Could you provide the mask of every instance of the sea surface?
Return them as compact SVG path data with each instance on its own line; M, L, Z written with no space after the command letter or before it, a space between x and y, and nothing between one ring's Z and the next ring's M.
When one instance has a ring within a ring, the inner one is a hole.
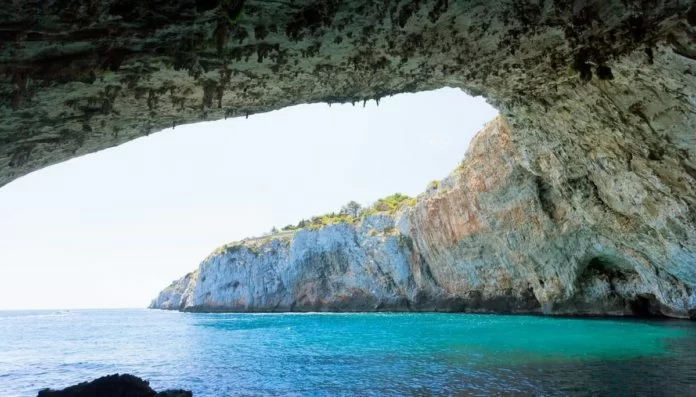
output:
M522 316L455 314L198 314L137 310L119 310L0 312L0 396L33 396L44 387L58 388L112 373L131 373L149 380L154 389L179 388L193 390L195 396L438 396L467 395L606 396L696 396L696 322L672 320L656 321L577 319Z

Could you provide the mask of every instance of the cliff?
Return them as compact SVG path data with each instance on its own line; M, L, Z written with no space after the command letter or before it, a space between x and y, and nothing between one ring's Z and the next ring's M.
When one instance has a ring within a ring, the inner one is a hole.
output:
M693 215L687 203L694 201L694 175L681 179L679 195L664 186L665 170L645 153L645 157L632 156L631 167L619 174L599 168L586 168L593 171L557 186L548 182L526 161L529 151L554 150L544 140L529 148L502 117L495 119L476 135L461 165L451 175L419 196L413 205L407 203L394 212L374 213L354 222L341 222L313 230L305 229L223 246L201 263L198 270L173 283L150 304L154 308L195 311L351 311L412 310L523 312L555 314L620 315L696 317L696 236ZM596 146L597 158L588 158L588 164L609 163L628 154L618 149L609 153ZM546 174L567 178L564 168L549 158L543 166ZM640 188L647 185L656 187L649 190Z

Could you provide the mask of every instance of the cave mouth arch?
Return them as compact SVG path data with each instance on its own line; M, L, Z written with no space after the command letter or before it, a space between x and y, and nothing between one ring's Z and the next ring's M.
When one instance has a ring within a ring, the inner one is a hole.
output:
M80 1L67 8L62 2L15 2L0 18L3 27L0 66L0 186L31 171L87 153L107 148L172 126L249 115L303 103L345 103L377 100L396 93L425 91L448 86L461 88L472 95L484 95L513 125L534 140L559 129L576 138L596 129L601 137L609 127L642 136L643 130L657 140L670 141L688 150L691 137L682 133L695 123L689 115L689 91L694 88L691 63L696 57L693 39L693 6L684 0L666 0L656 6L650 2L602 1L551 2L500 0L494 2L396 1L387 3L361 0L275 2L249 0L234 1L182 1L143 3L131 8L117 2L83 6ZM665 110L691 118L676 125L666 120L655 123L654 117L665 118ZM670 156L670 148L658 148L652 158Z
M273 227L280 229L312 217L338 211L352 199L365 206L378 199L398 192L414 197L427 189L428 184L446 177L461 163L472 137L498 113L481 98L473 98L457 88L386 97L380 104L304 105L242 118L186 125L152 134L117 147L37 171L0 188L0 242L17 242L0 252L0 263L24 263L15 272L18 282L0 291L0 298L7 306L72 308L84 304L79 296L90 296L89 285L105 286L94 305L145 306L162 285L192 269L215 248L226 243L268 233ZM115 283L128 285L129 274L137 274L141 268L145 273L128 297L109 286ZM20 302L11 297L42 285L35 301ZM95 248L110 253L108 259L88 257ZM86 277L95 265L102 268L103 275ZM65 270L50 277L50 263ZM25 253L39 246L43 249L30 257ZM174 247L171 241L187 241ZM428 136L420 133L430 128Z
M530 1L507 0L442 1L300 0L291 2L252 0L241 2L181 1L140 3L134 8L103 2L76 1L14 2L0 17L0 187L30 172L84 154L108 148L163 129L196 122L247 116L302 103L360 103L404 92L416 92L451 86L488 99L505 117L524 169L540 178L537 187L546 208L551 224L546 236L562 235L566 225L610 238L637 252L674 247L653 263L678 275L683 288L696 287L696 274L682 266L696 262L696 235L688 231L685 237L666 233L660 227L676 219L676 230L693 230L696 223L696 101L696 32L693 3L685 0L643 1ZM575 257L564 266L564 279L571 282L579 263ZM660 300L682 313L685 299L664 296ZM646 237L630 236L638 230Z
M661 318L666 317L660 310L660 305L656 298L653 294L637 294L635 297L627 302L631 312L634 317L645 318Z
M646 291L642 288L645 284L638 273L632 265L622 258L611 255L597 255L590 258L578 276L576 283L578 289L577 296L583 297L579 300L603 302L607 305L607 309L627 316L641 318L657 318L666 317L662 312L661 306L654 293L650 291Z

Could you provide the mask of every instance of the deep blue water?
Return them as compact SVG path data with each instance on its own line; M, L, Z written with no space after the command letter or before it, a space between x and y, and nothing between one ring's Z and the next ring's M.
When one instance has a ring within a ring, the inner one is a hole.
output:
M202 314L139 310L98 310L61 312L0 312L0 396L34 396L43 387L63 387L111 373L131 373L149 380L155 389L182 388L193 390L195 396L301 395L318 396L363 395L556 395L696 396L696 323L685 321L644 321L572 319L523 316L436 314Z

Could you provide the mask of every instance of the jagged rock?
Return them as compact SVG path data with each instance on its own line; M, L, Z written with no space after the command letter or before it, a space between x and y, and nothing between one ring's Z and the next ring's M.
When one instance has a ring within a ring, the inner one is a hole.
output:
M148 382L130 374L114 374L99 378L89 382L85 382L59 390L52 390L46 389L39 392L37 397L192 397L191 391L177 390L169 390L158 393L151 389Z
M229 245L218 250L201 263L199 268L161 292L150 306L154 308L194 311L400 311L415 310L521 312L560 314L667 316L688 318L696 307L696 236L687 210L648 194L633 210L640 216L621 214L606 203L599 188L616 176L599 171L573 181L573 189L563 191L547 183L526 164L524 154L528 148L515 144L514 132L501 117L488 124L473 140L463 163L448 177L419 197L413 207L406 206L395 214L370 215L356 223L341 223L314 230L302 230ZM676 246L674 231L680 232ZM686 197L695 197L692 189Z

